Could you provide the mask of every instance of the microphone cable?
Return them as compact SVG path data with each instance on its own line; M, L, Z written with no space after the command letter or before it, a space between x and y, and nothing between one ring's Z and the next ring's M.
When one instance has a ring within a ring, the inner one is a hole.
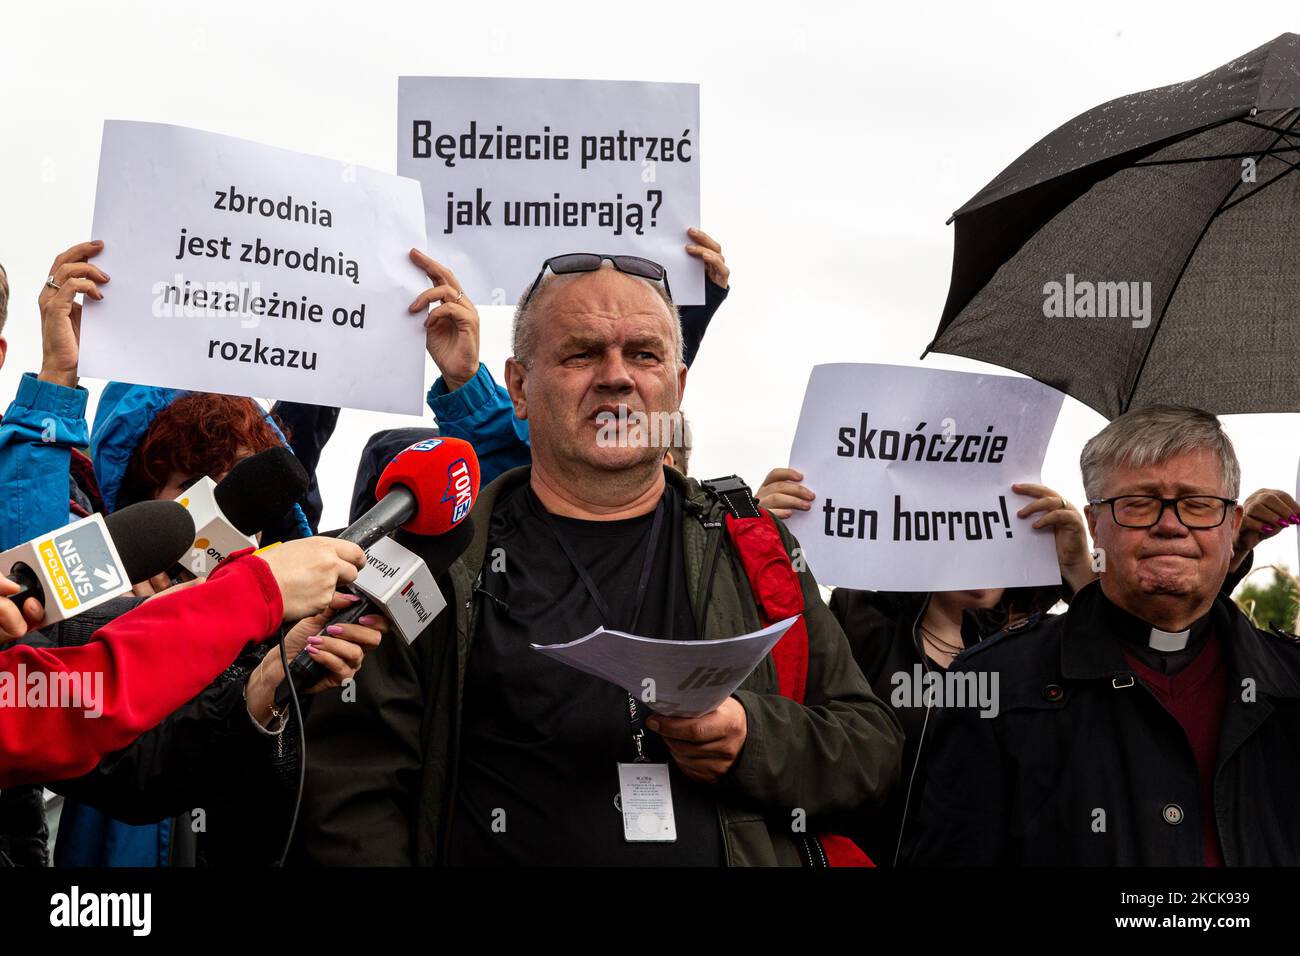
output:
M288 681L290 692L290 708L298 733L299 763L298 779L292 812L282 852L274 867L281 868L285 866L295 833L305 786L305 771L307 759L307 739L297 689L290 675L290 665L285 644L285 634L282 633L278 642L278 649L284 673L284 680Z

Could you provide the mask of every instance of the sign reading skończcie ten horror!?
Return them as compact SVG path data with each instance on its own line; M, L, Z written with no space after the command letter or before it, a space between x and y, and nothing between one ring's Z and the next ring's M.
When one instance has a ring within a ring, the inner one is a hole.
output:
M1042 463L1064 396L1032 379L875 364L828 364L812 370L791 454L791 467L800 471L817 497L810 512L796 511L788 522L821 584L880 590L925 591L1057 584L1060 578L1052 532L1030 528L1035 516L1020 520L1015 512L1030 500L1010 491L1014 482L1039 482Z

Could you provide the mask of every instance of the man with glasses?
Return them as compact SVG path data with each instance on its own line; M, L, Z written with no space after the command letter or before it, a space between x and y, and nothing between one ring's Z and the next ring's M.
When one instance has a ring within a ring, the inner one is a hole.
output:
M911 859L915 864L1062 865L1296 865L1300 859L1300 647L1293 635L1257 630L1222 590L1243 518L1236 453L1215 416L1188 407L1154 406L1124 414L1087 443L1081 457L1089 527L1096 545L1100 579L1078 591L1067 612L984 641L958 659L954 669L975 679L998 681L997 716L986 717L976 710L947 709L938 727Z
M320 864L579 865L800 865L802 838L848 813L883 803L899 772L900 735L896 721L866 683L810 572L797 574L807 636L807 678L802 702L781 695L774 661L766 659L714 711L694 718L654 715L652 702L542 655L529 645L568 643L602 626L654 638L688 641L730 638L758 629L761 613L724 526L725 506L697 482L666 466L662 442L601 440L608 418L677 416L686 379L682 329L663 267L639 257L577 253L548 259L517 307L505 378L514 415L530 424L531 464L507 471L481 491L473 512L475 539L439 583L449 605L414 643L385 642L359 674L352 701L329 697L313 704L301 844L305 858ZM441 283L413 304L412 311L439 300L430 319L471 323L453 275L430 265ZM466 342L463 369L477 368L477 342ZM646 802L640 815L622 812L628 799ZM444 376L452 364L440 344ZM781 529L788 553L797 544Z

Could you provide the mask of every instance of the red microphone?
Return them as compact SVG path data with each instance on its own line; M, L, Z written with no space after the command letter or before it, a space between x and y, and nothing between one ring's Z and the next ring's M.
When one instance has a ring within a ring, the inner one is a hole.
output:
M478 495L480 473L478 459L470 443L453 437L438 437L417 442L395 455L379 478L376 487L377 503L337 537L367 548L396 529L436 539L436 545L425 549L425 561L435 578L463 552L473 534L469 514ZM295 688L304 691L319 682L327 673L304 649L291 663L289 676ZM354 623L360 617L375 610L375 605L365 598L330 618L330 624ZM277 690L277 705L289 699L289 681L284 681Z
M439 437L417 442L395 455L381 475L376 486L377 504L340 535L346 540L354 541L364 548L397 527L416 534L431 536L444 534L456 527L467 517L477 497L479 486L479 464L472 446L461 439Z

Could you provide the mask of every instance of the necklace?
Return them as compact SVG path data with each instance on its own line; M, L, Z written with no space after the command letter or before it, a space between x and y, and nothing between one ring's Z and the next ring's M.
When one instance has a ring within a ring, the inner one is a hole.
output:
M955 645L947 642L932 632L922 624L920 626L924 639L933 647L937 650L950 655L955 656L965 650L964 645Z

